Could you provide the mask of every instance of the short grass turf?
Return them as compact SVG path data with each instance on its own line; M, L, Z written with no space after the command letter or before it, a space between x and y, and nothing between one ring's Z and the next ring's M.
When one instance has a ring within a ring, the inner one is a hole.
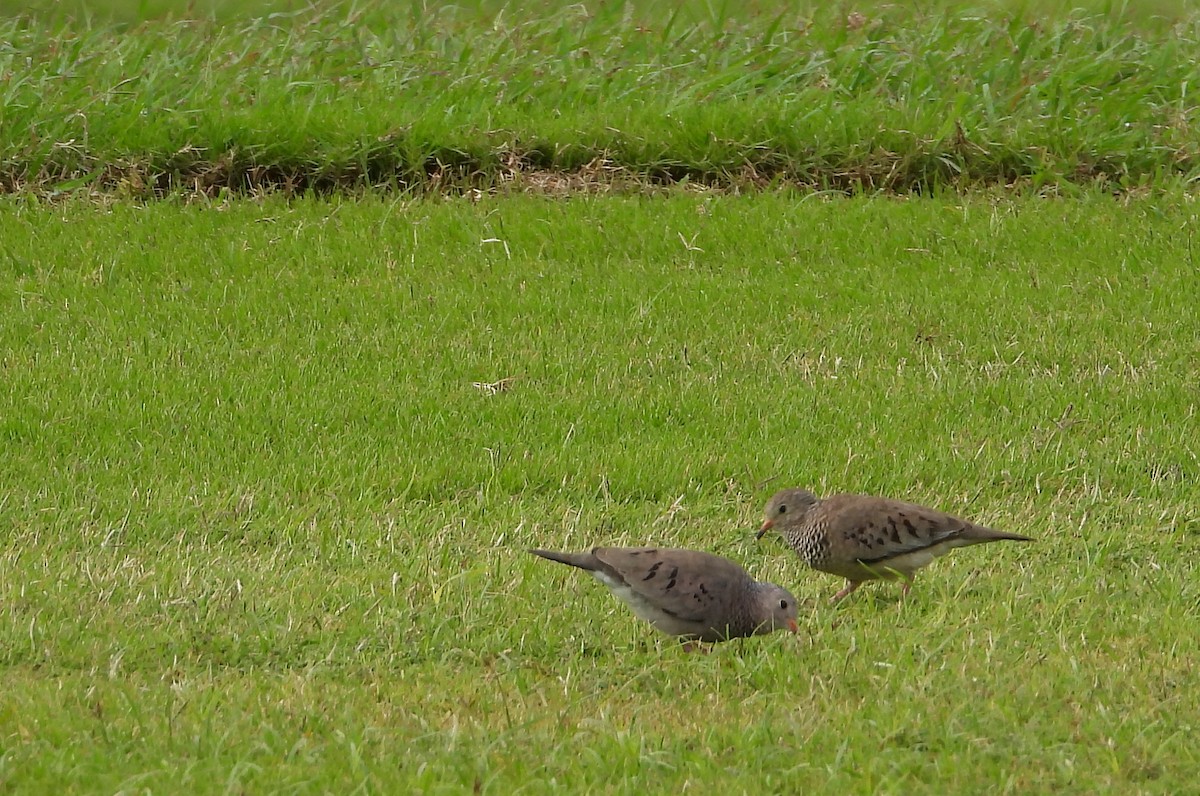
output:
M926 192L938 186L1019 185L1059 191L1098 183L1118 191L1164 183L1191 184L1200 173L1195 86L1200 85L1200 18L1187 3L1020 3L842 4L630 3L371 3L250 6L252 16L207 16L208 5L184 7L135 25L114 23L101 12L22 13L0 20L0 192L95 191L147 197L182 191L334 191L352 188L440 191L513 186L546 190L545 173L574 175L591 184L631 186L688 181L745 189L778 182L843 190ZM129 4L116 3L118 19L130 11Z
M1194 784L1198 641L1197 287L1192 201L844 200L767 196L543 199L118 205L0 204L0 480L0 781L7 792L674 792L701 787L739 793L1183 793ZM765 497L789 484L886 494L933 504L1039 541L961 550L927 570L902 604L894 586L867 586L836 609L825 602L840 583L807 570L777 542L751 538ZM778 634L690 655L633 618L598 582L525 553L527 546L576 549L599 543L680 545L716 551L793 590L802 602L800 637Z

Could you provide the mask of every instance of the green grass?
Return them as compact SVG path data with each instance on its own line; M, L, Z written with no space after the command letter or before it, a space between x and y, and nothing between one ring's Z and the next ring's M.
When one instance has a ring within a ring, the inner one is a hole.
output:
M1089 193L1076 201L936 197L917 201L761 195L399 201L47 204L11 199L0 206L0 480L0 781L7 792L531 792L723 789L738 793L1182 793L1196 771L1198 514L1195 204L1181 195L1118 203ZM837 609L825 604L838 582L806 570L781 545L751 539L762 501L782 484L882 493L934 504L1040 541L959 551L919 577L911 600L898 605L895 587L867 587ZM576 548L602 542L679 544L720 552L793 589L803 604L801 638L778 634L690 656L631 617L597 582L525 554L527 545ZM474 385L511 377L511 388L492 396Z
M42 20L80 22L101 21L125 25L154 20L200 18L225 22L296 12L316 6L327 9L356 9L360 12L383 4L355 3L345 0L325 0L315 3L298 0L87 0L0 0L0 15L34 17ZM977 0L969 5L955 0L932 0L922 5L922 11L969 10L984 14L1028 14L1032 16L1064 16L1074 12L1118 17L1135 22L1171 22L1187 15L1192 7L1184 0L1149 0L1136 4L1111 0ZM623 4L640 14L670 14L689 22L714 18L742 19L780 10L769 3L733 3L677 4L664 10L664 4L655 0L624 0ZM554 0L538 0L516 6L501 0L468 0L459 3L431 2L419 4L423 8L455 8L495 14L504 9L506 14L561 8L563 4ZM845 14L896 10L882 0L864 0L838 9ZM794 5L794 10L807 11L818 4L811 3Z
M134 25L68 14L23 14L0 23L0 190L43 194L77 190L141 197L180 191L330 191L379 187L415 191L511 188L545 191L550 172L602 189L688 181L747 190L778 182L850 191L927 191L938 186L1010 185L1057 192L1095 183L1116 190L1191 183L1200 171L1192 87L1200 84L1198 17L1186 4L1075 4L939 3L908 10L896 4L761 6L735 11L732 3L693 4L687 11L621 2L569 5L340 4L250 17L180 18L178 11ZM117 3L117 19L134 13Z

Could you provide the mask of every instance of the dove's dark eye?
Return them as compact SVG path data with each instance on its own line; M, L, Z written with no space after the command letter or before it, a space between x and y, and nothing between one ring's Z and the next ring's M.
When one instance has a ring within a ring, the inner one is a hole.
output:
M780 505L778 511L779 514L785 514L787 511L787 506L785 505Z
M780 604L781 609L786 610L788 607L788 601L786 600L782 600L781 599Z

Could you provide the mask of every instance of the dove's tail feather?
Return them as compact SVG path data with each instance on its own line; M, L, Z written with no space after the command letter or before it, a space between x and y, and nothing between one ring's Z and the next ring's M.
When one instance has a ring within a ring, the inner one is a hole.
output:
M967 541L981 543L1006 540L1013 541L1036 541L1030 537L997 530L983 526L972 525L961 537Z
M576 567L589 571L596 571L602 566L591 552L573 553L552 551L540 549L530 549L529 552L546 559Z

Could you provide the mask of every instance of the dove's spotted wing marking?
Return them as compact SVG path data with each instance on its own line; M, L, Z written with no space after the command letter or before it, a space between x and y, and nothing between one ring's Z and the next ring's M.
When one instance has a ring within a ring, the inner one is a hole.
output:
M708 625L718 620L729 597L743 592L754 582L742 568L728 560L694 551L651 548L596 548L592 554L622 578L633 592L659 610L683 621Z
M892 559L950 542L961 536L972 525L948 514L901 501L850 495L838 495L826 500L815 509L811 521L815 525L823 525L835 545L840 541L845 555L866 564L880 564Z
M563 553L541 550L530 551L540 556L587 570L603 583L641 618L667 634L706 642L770 632L784 627L795 631L797 607L793 596L779 586L757 582L737 564L725 558L697 551L645 547L641 548L597 548L585 553Z
M806 489L789 489L778 492L768 501L759 535L769 530L778 531L810 567L847 578L848 585L835 596L835 601L854 591L865 580L904 578L906 594L914 572L958 547L1002 540L1030 541L1028 537L1003 532L975 524L934 509L906 502L862 495L840 494L821 500Z

